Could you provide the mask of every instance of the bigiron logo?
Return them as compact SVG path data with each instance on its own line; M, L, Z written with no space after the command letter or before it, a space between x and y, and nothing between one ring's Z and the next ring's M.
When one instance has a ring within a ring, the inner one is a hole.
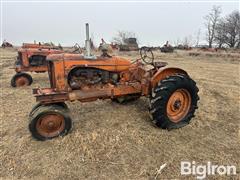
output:
M187 161L182 161L181 164L181 175L192 175L196 176L197 179L203 179L207 177L207 176L228 175L236 175L236 166L232 165L215 165L210 162L206 162L208 163L204 165L200 164L198 164L194 161L191 162Z

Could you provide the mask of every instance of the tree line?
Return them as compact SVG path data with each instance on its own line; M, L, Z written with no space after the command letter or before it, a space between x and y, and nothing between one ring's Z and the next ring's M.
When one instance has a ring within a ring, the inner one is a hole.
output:
M221 17L221 7L219 6L213 6L210 13L206 16L204 17L205 21L205 25L207 30L206 35L206 39L208 43L209 48L212 48L213 45L216 44L218 48L226 47L235 48L240 48L240 14L238 10L236 10L229 14L223 17Z

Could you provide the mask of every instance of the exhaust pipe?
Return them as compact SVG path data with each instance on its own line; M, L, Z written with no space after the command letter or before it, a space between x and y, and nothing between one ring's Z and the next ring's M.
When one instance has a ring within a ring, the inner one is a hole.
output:
M86 52L87 50L86 56L89 56L87 57L91 56L91 47L90 46L92 45L90 45L89 30L89 25L90 24L86 23L86 39L85 44Z
M85 45L86 51L85 58L88 59L96 59L96 57L92 55L91 54L91 44L89 34L89 25L90 24L86 23L86 36Z

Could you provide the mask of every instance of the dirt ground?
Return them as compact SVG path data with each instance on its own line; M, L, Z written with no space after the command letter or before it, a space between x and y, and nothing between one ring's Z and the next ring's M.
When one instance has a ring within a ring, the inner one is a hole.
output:
M156 59L168 62L171 66L175 66L185 69L198 84L200 97L199 106L195 117L188 126L177 130L169 131L157 128L152 125L148 113L147 99L143 98L126 105L119 105L109 100L86 103L73 102L68 104L74 121L74 126L70 134L65 137L43 142L37 141L32 138L28 130L28 115L35 102L32 92L33 87L49 87L47 74L32 74L34 81L31 87L15 88L10 87L10 81L15 72L12 68L17 52L13 49L0 49L1 55L1 69L0 73L1 83L1 116L0 155L1 159L0 170L0 178L5 179L121 179L192 179L196 176L180 176L180 164L181 160L194 161L199 164L205 164L209 161L218 165L237 165L237 174L230 179L240 179L239 173L240 161L240 132L239 128L240 90L240 65L240 53L229 54L224 52L220 53L207 53L190 56L188 51L180 51L170 54L156 53ZM133 60L138 56L137 52L121 52L120 54ZM156 175L157 170L163 163L167 163L161 174ZM226 179L226 176L209 176L210 179Z

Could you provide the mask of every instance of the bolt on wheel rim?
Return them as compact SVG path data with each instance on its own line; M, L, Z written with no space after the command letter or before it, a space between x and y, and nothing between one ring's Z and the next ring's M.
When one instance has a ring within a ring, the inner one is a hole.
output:
M16 80L16 85L17 87L24 86L28 85L29 83L28 79L26 77L20 76L22 77L18 77Z
M186 116L189 111L191 104L191 98L190 94L187 90L183 89L178 89L180 90L176 90L170 97L167 104L167 115L171 121L176 123L180 121Z
M40 117L37 123L36 128L39 134L45 137L49 137L48 138L56 136L60 134L64 129L65 124L63 116L59 114L55 114L51 113L53 114L47 114Z

